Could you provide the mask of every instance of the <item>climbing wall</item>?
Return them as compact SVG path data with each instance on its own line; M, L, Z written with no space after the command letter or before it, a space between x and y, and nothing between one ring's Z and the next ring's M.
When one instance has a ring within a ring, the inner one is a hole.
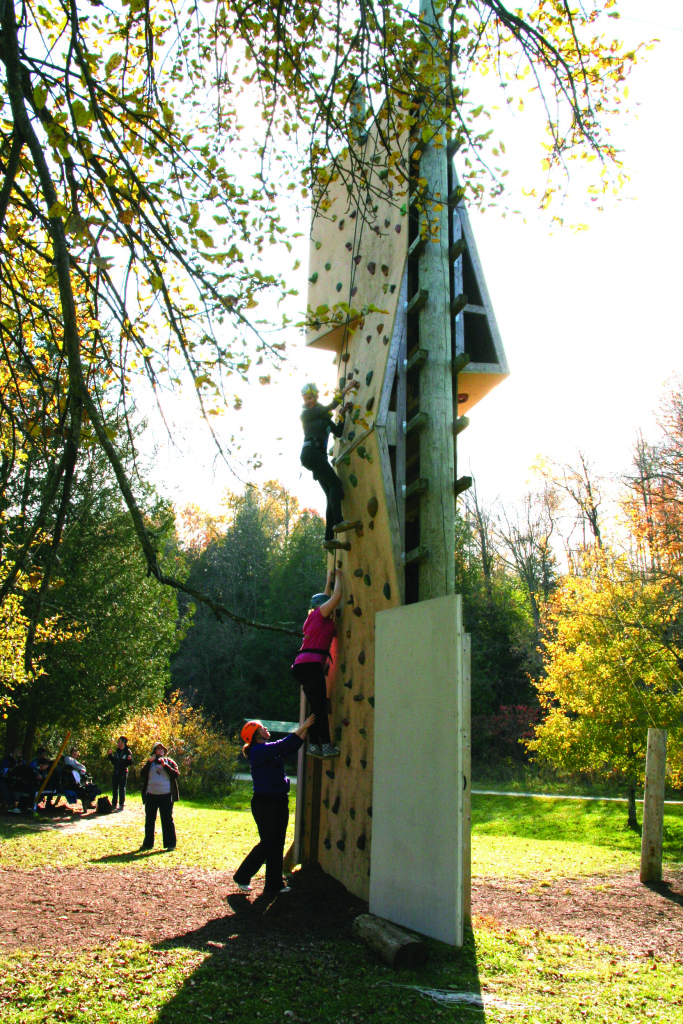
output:
M346 415L344 434L334 447L333 462L344 486L344 519L359 522L358 529L345 535L351 550L335 553L344 570L345 597L336 613L338 634L328 681L331 729L342 755L331 762L307 758L304 785L299 790L300 858L305 863L318 863L358 896L368 899L372 841L375 681L375 615L391 608L431 598L419 573L427 560L434 565L447 556L426 544L425 511L430 501L454 509L452 490L449 507L441 498L444 486L461 493L470 478L457 479L453 442L448 446L427 398L426 378L441 366L454 407L447 433L456 436L470 422L464 414L508 371L450 152L442 154L448 165L447 227L443 235L443 286L424 287L424 205L420 191L419 145L406 138L404 152L391 155L414 170L404 193L389 184L388 163L371 132L357 140L359 162L367 169L367 184L357 196L341 176L329 189L325 210L312 221L308 301L312 324L307 344L335 352L339 388L353 378L359 385ZM438 457L424 476L432 445L449 452L450 469L435 479ZM436 314L446 340L446 354L437 364L431 327ZM469 367L468 344L475 357Z

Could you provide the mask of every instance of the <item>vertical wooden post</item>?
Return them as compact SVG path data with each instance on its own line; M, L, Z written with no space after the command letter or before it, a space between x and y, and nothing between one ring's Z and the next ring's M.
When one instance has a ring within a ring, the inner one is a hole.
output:
M662 881L663 822L665 782L667 730L650 728L648 730L641 851L640 882Z
M305 805L306 793L306 753L307 745L305 742L299 749L297 761L297 777L294 836L292 854L292 865L300 864L302 859ZM303 724L307 716L307 700L302 688L300 695L299 724Z
M420 177L427 180L426 196L423 200L421 232L426 233L427 242L419 263L419 289L426 289L430 295L419 313L420 347L429 351L429 357L419 373L419 409L430 418L420 437L420 477L428 480L428 486L420 500L420 545L427 548L429 556L420 563L419 588L420 601L447 595L455 591L455 527L453 394L451 362L449 229L447 127L438 101L429 113L425 128L438 137L421 146ZM437 22L433 0L420 0L420 14L427 33L437 34ZM438 78L440 69L434 68L434 79Z
M471 924L471 762L471 635L464 632L462 643L463 735L463 919L465 924Z

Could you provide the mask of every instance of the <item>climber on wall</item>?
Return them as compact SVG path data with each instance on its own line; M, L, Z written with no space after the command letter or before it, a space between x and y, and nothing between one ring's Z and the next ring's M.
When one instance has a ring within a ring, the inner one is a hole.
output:
M301 389L304 405L300 418L304 429L304 441L300 457L302 465L312 472L313 476L320 484L327 498L325 540L323 545L328 551L340 548L344 545L334 536L355 528L355 523L344 520L341 505L343 490L341 481L328 461L327 450L329 434L333 433L335 437L340 437L343 430L343 419L335 423L332 419L332 411L339 406L343 397L359 384L354 380L349 383L329 405L321 405L318 400L319 392L315 383L308 383Z
M339 748L331 742L327 705L326 667L332 641L336 633L333 613L342 599L342 571L338 568L329 572L324 592L315 594L311 599L311 609L303 627L303 642L291 669L295 679L302 686L316 720L309 728L309 755L326 758L339 756Z

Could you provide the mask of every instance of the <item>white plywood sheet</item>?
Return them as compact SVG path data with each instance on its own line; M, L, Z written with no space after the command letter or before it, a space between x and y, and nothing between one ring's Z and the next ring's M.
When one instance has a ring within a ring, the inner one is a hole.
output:
M462 619L460 595L448 596L388 610L376 614L375 726L373 820L370 885L370 912L376 915L453 945L463 945L463 752Z

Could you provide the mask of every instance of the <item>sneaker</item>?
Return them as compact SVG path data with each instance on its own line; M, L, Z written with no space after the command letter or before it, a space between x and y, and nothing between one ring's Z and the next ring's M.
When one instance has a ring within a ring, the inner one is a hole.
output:
M252 891L252 886L249 884L243 884L235 882L233 878L234 883L240 891L244 892L248 892Z
M329 743L322 745L322 758L333 758L339 756L340 751L338 747L333 744Z
M351 546L349 542L344 542L337 540L325 540L322 545L325 550L344 550L349 551L351 550Z
M118 808L116 804L112 804L112 812L118 810Z
M143 844L139 849L139 852L147 852L153 849L153 847L152 846L148 846Z
M172 852L176 850L176 846L174 845L173 845L165 848L165 852Z
M350 521L344 520L333 525L333 531L335 534L347 532L357 528L358 521Z
M310 743L307 752L309 756L316 757L322 757L322 749L321 745Z
M289 885L285 885L278 891L281 893L287 893L291 892L291 887L287 886Z

